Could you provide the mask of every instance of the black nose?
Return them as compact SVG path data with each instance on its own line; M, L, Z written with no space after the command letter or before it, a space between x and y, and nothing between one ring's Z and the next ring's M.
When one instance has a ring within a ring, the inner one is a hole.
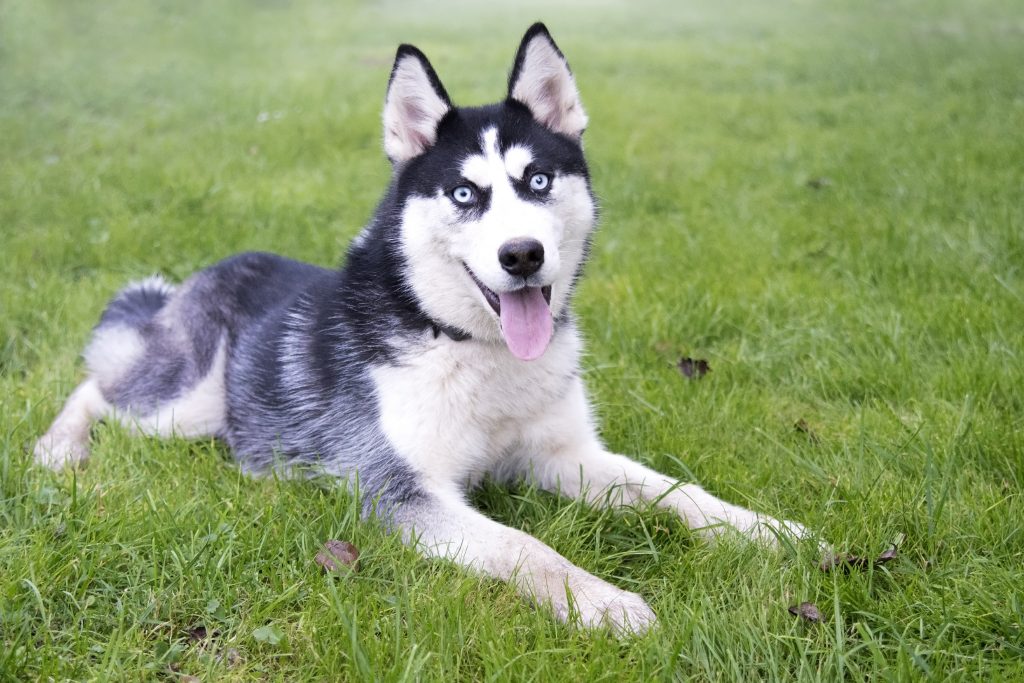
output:
M508 273L515 276L528 277L540 269L544 261L544 246L536 239L521 238L510 240L503 244L498 250L498 259L504 270Z

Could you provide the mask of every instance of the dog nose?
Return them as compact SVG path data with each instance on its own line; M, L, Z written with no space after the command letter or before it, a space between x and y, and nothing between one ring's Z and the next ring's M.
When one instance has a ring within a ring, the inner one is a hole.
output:
M544 247L538 240L526 238L521 238L508 241L499 248L498 259L503 269L512 276L528 277L538 271L544 263Z

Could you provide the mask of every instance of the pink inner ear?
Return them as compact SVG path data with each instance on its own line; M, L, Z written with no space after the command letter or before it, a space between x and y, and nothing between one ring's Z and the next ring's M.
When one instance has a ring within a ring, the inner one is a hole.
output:
M417 99L409 98L403 101L403 115L408 124L413 125L420 124L428 118L426 110L418 104Z
M542 86L540 89L541 97L552 103L557 103L560 90L560 80L556 74L543 81Z
M510 95L527 106L539 123L556 132L578 137L585 128L587 119L579 102L579 96L567 64L554 47L537 37L528 47L521 69L511 89Z
M431 121L429 114L425 109L417 105L417 101L409 99L403 102L403 115L407 142L421 150L426 149L433 141L433 130L427 128Z
M561 104L559 101L559 85L557 77L552 77L544 80L538 94L538 102L544 109L542 117L542 122L549 127L558 128L563 115Z
M431 139L430 139L420 131L415 129L410 129L409 134L409 142L421 151L426 149L431 143Z

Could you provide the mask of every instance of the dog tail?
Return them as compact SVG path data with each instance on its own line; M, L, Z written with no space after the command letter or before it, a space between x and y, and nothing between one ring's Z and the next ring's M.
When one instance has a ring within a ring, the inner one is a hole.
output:
M120 326L139 328L148 323L159 310L163 308L175 290L175 286L160 276L154 276L132 283L120 291L109 303L103 313L97 327Z

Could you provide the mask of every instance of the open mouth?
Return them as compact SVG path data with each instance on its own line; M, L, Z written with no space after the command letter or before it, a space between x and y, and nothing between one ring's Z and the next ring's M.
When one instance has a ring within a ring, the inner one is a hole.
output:
M497 293L489 288L464 264L466 270L500 320L501 331L507 346L514 356L522 360L534 360L542 355L550 342L553 329L553 321L550 308L551 286L535 287L525 286L517 290Z
M482 283L472 270L467 265L463 264L466 271L480 290L489 304L496 314L501 315L501 299L499 295ZM542 296L546 304L550 306L551 294L551 286L547 285L539 288ZM522 289L533 289L525 287Z

